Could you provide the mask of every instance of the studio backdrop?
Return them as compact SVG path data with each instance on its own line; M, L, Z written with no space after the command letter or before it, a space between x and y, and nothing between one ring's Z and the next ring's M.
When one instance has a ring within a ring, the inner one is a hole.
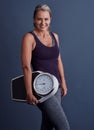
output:
M0 130L40 130L41 117L41 113L37 107L24 103L12 102L11 97L10 84L11 78L22 74L21 61L21 42L23 35L33 29L33 12L36 5L41 3L45 3L49 5L52 11L52 17L51 30L59 35L60 43L60 50L64 66L66 82L67 82L68 92L67 96L62 98L62 105L67 116L70 124L71 130L94 130L94 71L94 0L0 0Z

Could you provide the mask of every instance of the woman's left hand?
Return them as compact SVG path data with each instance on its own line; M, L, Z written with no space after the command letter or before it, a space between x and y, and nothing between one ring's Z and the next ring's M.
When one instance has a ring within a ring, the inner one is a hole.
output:
M67 95L67 87L62 87L62 95L65 96Z

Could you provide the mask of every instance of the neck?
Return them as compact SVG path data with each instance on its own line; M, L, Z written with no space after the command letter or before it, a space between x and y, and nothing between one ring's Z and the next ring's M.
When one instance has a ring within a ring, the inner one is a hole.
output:
M39 36L45 37L45 36L49 35L49 31L48 30L42 31L35 29L34 28L34 32Z

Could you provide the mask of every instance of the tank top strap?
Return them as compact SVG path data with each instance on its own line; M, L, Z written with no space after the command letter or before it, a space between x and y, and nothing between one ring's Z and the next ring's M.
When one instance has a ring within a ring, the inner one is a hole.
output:
M55 33L51 32L50 33L51 36L53 41L53 45L57 45L58 44L54 34ZM39 40L35 33L32 31L28 33L31 33L33 35L36 42L39 42Z
M54 40L55 43L57 43L57 41L53 32L50 32L51 35L53 40Z
M33 31L30 31L32 32L28 32L32 34L37 44L37 41L39 41L38 37L37 37Z

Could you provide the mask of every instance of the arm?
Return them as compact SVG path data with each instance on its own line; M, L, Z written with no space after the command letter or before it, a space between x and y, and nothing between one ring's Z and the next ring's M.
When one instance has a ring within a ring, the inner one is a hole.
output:
M63 62L62 62L60 54L59 53L58 62L58 68L61 80L61 84L62 92L64 96L67 94L67 88L65 79L64 72ZM59 41L58 36L59 35L55 34L55 37L57 41L59 47Z
M64 69L63 64L61 60L61 56L59 54L58 61L58 67L60 75L61 80L61 84L62 90L64 97L67 93L67 88L64 74Z
M33 103L34 104L38 103L38 102L34 95L33 96L32 87L32 76L31 63L32 55L32 51L34 47L34 39L32 35L28 33L23 37L21 51L21 53L22 66L23 70L24 78L26 90L27 95L27 99L28 103Z

